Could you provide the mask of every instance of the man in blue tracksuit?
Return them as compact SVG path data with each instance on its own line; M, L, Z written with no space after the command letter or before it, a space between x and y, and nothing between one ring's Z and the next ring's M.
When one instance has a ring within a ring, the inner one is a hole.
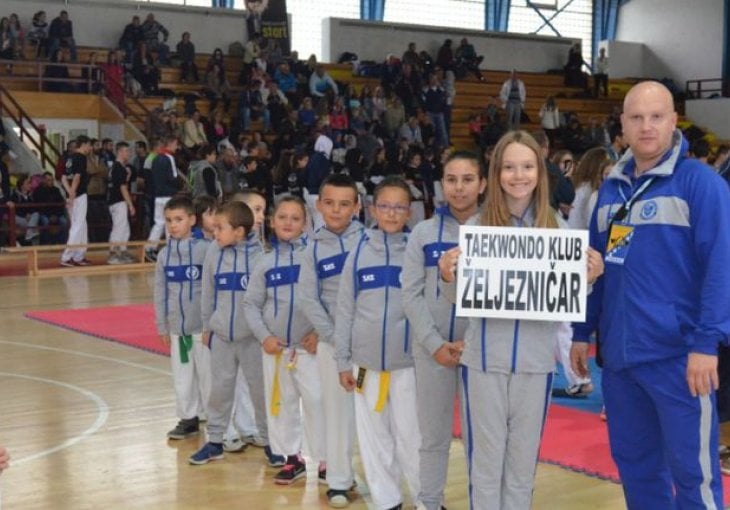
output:
M688 144L676 127L677 117L669 90L654 81L637 84L625 97L622 125L630 150L617 162L600 191L590 227L591 245L605 256L605 275L597 282L589 299L586 324L576 324L571 360L578 375L586 374L588 337L598 329L604 366L603 386L612 455L619 468L628 509L723 509L722 486L718 457L718 436L715 394L717 387L717 349L720 342L727 342L730 329L730 272L726 271L730 253L730 192L721 179L706 165L686 157Z

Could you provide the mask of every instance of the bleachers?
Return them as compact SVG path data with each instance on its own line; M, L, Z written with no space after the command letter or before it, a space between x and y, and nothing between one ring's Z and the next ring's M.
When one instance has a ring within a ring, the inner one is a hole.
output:
M530 129L539 129L539 110L547 96L555 96L560 110L574 112L584 124L592 117L603 119L614 107L619 105L626 91L633 84L633 80L610 80L610 94L608 99L575 98L581 95L581 89L566 87L563 83L563 76L543 73L520 73L519 77L524 81L527 92L525 112L531 121L523 127ZM470 148L473 144L468 131L468 120L471 115L483 110L492 98L498 97L501 85L510 76L507 71L488 71L483 72L487 81L481 82L472 77L457 82L457 92L452 115L451 141L459 148ZM201 83L182 83L179 67L161 67L160 88L169 90L181 97L187 93L202 92L205 70L210 54L197 54L196 59ZM7 81L4 69L0 71L0 79L10 90L38 90L38 65L34 62L15 62L12 78ZM378 79L353 76L351 66L347 64L324 64L328 72L338 82L352 84L357 92L366 83L373 87L378 84ZM236 111L239 90L238 79L242 66L242 59L228 56L225 59L226 74L231 85L232 103L229 115ZM78 63L87 63L90 52L97 52L100 62L106 61L108 49L100 48L78 47ZM148 111L162 105L165 98L157 97L144 97L140 101ZM134 100L127 99L127 108L139 114L141 119L147 116ZM204 116L209 114L209 102L202 98L196 101L196 106ZM178 114L183 114L184 101L177 101ZM80 69L71 69L71 77L80 76ZM134 121L138 128L144 129L142 120ZM28 49L27 56L32 58L32 49Z

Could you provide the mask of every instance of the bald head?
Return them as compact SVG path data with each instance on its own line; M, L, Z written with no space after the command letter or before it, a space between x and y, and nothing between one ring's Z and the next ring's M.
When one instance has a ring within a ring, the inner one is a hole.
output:
M624 101L624 110L621 117L624 139L629 146L635 158L637 175L654 167L661 158L672 146L672 138L676 127L677 115L674 109L673 97L667 88L657 82L643 82L634 86L627 94Z

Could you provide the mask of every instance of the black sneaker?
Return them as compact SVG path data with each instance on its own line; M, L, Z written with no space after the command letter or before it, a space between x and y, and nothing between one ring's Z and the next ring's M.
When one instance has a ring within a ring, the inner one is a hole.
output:
M184 419L179 421L175 428L167 433L167 438L175 440L180 440L199 435L199 421L197 417L190 419Z
M267 459L267 462L270 467L282 467L286 465L286 458L282 455L278 455L273 453L269 445L264 447L264 452Z
M292 456L287 459L287 463L274 477L274 482L279 485L289 485L291 484L300 478L306 477L306 464L296 456Z
M328 499L328 503L330 507L337 508L345 508L349 506L350 500L347 491L343 490L329 489L326 494Z
M321 465L318 470L318 483L320 484L327 485L326 474L326 466L322 465Z
M149 262L155 263L157 259L157 253L153 250L145 250L144 261Z

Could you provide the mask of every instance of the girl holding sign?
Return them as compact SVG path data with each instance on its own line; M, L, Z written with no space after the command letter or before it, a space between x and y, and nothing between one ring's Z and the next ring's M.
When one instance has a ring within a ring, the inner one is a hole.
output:
M471 509L530 509L538 449L551 392L558 322L499 319L469 318L461 357L461 409L469 477L469 500ZM549 204L547 169L540 155L540 147L530 135L523 131L512 131L502 137L495 148L488 177L487 198L479 223L485 226L559 228L565 225ZM442 289L449 299L455 300L457 263L460 251L457 247L447 251L439 260ZM588 249L588 283L593 281L603 272L603 263L599 253Z
M444 252L458 245L459 227L478 212L478 199L487 186L477 155L469 152L456 152L447 159L443 172L442 185L447 206L437 208L433 217L418 224L409 237L403 269L403 307L412 327L415 341L414 348L418 418L422 436L420 450L420 470L421 494L418 498L427 510L438 510L442 507L443 493L446 482L449 452L452 436L453 408L458 379L457 367L462 349L467 320L455 316L455 307L438 288L438 260Z

